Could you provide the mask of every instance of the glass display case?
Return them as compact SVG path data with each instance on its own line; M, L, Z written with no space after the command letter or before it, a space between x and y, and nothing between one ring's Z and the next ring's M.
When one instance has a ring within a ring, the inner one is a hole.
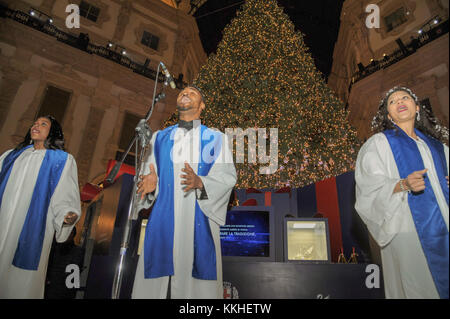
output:
M286 218L284 224L284 232L285 236L284 245L284 260L288 262L294 261L309 262L331 262L328 224L328 220L325 218Z

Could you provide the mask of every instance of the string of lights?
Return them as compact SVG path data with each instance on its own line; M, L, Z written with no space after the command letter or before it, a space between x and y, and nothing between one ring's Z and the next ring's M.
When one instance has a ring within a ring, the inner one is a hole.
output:
M226 128L257 128L278 128L278 168L274 174L260 174L260 168L268 165L263 163L236 163L239 179L236 187L243 188L254 187L259 188L291 186L301 187L354 169L355 160L360 143L357 139L355 129L351 127L347 119L348 114L343 104L326 84L321 73L316 68L312 57L303 40L303 34L295 31L294 25L274 0L248 0L237 15L225 29L216 54L211 54L194 83L204 91L207 106L202 115L202 122L207 126L216 128L224 132ZM234 150L235 159L248 154L248 144L243 151ZM170 125L176 122L175 114L165 124ZM268 144L274 137L268 136Z
M240 2L232 4L228 6L212 11L196 17L196 19L198 19L214 14L225 10L242 4L246 1L240 1Z

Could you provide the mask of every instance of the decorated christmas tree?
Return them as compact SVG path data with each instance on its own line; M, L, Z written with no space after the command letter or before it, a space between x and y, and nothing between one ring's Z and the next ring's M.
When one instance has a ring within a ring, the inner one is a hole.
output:
M238 188L270 188L287 186L300 187L353 170L358 149L360 144L356 137L356 133L347 120L347 112L343 104L326 84L321 73L317 69L300 32L296 32L293 24L275 0L247 0L237 15L225 29L216 53L210 56L194 82L204 93L207 107L202 114L202 123L225 132L227 128L266 128L268 137L267 144L271 140L270 128L278 129L278 168L273 174L260 174L260 168L268 165L260 162L250 163L246 157L245 163L235 163L238 174ZM165 124L173 124L177 118L175 113ZM235 158L240 156L234 148ZM249 152L246 146L243 152Z

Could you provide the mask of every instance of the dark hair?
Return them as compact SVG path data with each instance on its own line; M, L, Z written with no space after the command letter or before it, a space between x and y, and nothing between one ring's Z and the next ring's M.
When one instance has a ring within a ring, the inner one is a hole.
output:
M201 100L206 104L205 95L202 89L201 89L195 84L190 84L192 85L188 85L184 88L192 88L199 92L200 96L201 96Z
M64 141L64 137L61 125L57 121L54 117L50 115L40 116L37 118L45 118L51 121L51 125L50 130L47 138L44 143L44 146L46 149L61 150L65 151ZM24 139L15 149L18 150L23 148L33 143L31 137L30 128L27 133Z
M388 117L388 107L387 103L390 96L394 93L399 91L403 91L409 94L414 100L419 107L419 120L415 119L414 127L425 134L434 138L448 145L449 139L449 134L448 129L440 124L437 118L433 115L432 110L420 104L418 97L408 88L397 86L388 91L385 96L380 102L378 111L372 121L372 131L376 133L392 129L396 130L398 129Z

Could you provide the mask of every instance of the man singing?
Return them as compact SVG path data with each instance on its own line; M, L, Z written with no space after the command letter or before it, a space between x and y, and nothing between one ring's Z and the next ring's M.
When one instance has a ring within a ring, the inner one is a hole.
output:
M228 203L231 192L236 182L236 172L226 136L222 133L199 124L200 114L205 108L205 102L201 90L190 85L180 92L177 99L177 108L179 112L179 123L154 134L151 141L151 149L145 165L146 171L137 187L146 208L150 206L152 198L156 198L146 229L144 248L138 263L132 295L133 298L223 298L221 250L219 226L225 224Z

